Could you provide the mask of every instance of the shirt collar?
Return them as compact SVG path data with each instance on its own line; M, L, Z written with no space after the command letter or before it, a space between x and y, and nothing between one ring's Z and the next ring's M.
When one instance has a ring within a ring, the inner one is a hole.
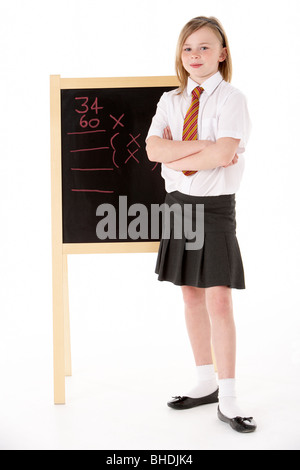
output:
M219 71L213 75L203 82L201 86L208 95L211 95L213 92L221 82L223 79L221 74ZM188 76L187 91L188 96L190 96L192 92L195 87L199 86L199 84L194 81L189 77Z

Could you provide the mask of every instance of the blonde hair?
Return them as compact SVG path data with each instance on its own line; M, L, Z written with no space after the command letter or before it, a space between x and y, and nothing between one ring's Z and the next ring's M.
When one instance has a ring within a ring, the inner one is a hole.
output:
M176 73L180 83L180 92L182 92L186 87L189 75L183 66L181 58L183 46L187 38L202 27L206 26L212 29L218 37L224 49L226 46L227 54L226 59L222 62L219 63L219 70L224 80L230 83L232 76L232 64L230 51L227 37L222 25L216 17L196 17L188 22L183 28L180 34L177 45L176 54L176 60L175 65Z

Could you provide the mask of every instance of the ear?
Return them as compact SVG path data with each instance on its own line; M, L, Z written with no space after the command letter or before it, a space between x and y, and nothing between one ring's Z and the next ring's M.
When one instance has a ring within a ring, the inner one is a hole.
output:
M227 56L227 48L225 48L227 47L223 48L220 54L219 58L219 62L222 62L226 60Z

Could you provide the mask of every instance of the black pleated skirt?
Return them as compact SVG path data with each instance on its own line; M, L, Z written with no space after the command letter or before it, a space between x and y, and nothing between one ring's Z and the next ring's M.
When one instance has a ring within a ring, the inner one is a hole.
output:
M185 285L203 288L217 286L226 286L239 289L245 289L244 269L240 250L236 236L235 194L227 195L199 197L186 195L176 191L166 195L165 204L167 208L177 207L176 217L165 217L155 271L160 281L169 281L176 285ZM191 235L187 234L183 227L188 224L184 218L188 217L193 218L190 222L196 235L196 224L204 220L203 234L201 247L197 249L186 249L192 242ZM178 216L182 216L182 236L178 236ZM198 217L197 207L204 209L204 217Z

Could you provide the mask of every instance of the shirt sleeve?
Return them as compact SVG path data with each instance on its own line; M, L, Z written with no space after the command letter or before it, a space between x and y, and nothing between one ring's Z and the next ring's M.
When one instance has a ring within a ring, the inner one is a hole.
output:
M156 113L152 119L152 120L146 139L146 141L149 137L154 135L162 138L163 136L163 131L168 124L167 111L167 92L165 92L161 97L157 105Z
M237 91L229 95L221 109L218 121L217 138L228 137L239 139L240 141L237 153L241 153L245 152L246 145L248 141L251 129L251 123L248 110L246 98L241 92Z

